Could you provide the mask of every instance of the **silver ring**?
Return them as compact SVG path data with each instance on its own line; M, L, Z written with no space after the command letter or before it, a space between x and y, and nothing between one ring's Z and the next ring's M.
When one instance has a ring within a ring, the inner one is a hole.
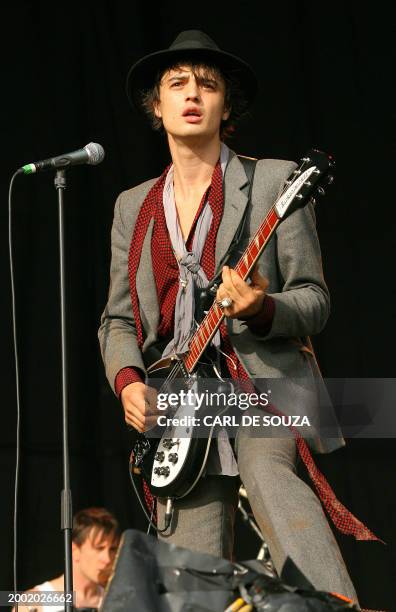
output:
M232 298L228 297L226 297L216 303L222 308L227 308L231 306L233 302Z

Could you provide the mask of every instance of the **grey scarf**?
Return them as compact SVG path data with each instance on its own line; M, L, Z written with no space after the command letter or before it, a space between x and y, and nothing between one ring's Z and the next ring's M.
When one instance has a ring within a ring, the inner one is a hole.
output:
M176 299L174 325L174 336L163 352L163 356L176 353L180 354L186 352L190 341L196 329L194 318L195 306L194 287L203 288L207 286L209 281L200 263L203 250L213 217L211 208L207 200L197 222L191 252L187 251L178 221L176 207L173 182L173 164L166 177L163 193L163 203L166 222L173 250L179 266L180 280L178 292ZM222 143L221 148L220 162L223 175L228 161L229 153L228 147ZM216 346L220 346L220 335L218 331L211 342Z

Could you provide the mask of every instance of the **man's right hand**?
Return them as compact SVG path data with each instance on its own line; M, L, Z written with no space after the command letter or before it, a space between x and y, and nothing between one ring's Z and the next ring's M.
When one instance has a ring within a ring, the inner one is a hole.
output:
M140 382L135 382L125 386L121 392L120 398L124 410L125 418L125 422L135 428L138 432L142 433L154 427L157 423L157 416L159 412L157 409L157 391L152 387L150 387Z

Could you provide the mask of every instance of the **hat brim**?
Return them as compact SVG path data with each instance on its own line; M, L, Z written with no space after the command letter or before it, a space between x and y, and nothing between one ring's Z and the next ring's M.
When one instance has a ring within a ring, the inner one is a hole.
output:
M171 64L185 59L201 61L215 64L227 75L233 76L238 79L240 87L244 93L246 100L246 109L251 103L258 92L258 83L255 74L248 63L234 55L220 50L210 49L172 49L155 52L142 58L133 65L129 71L126 82L126 91L129 102L136 109L142 112L142 92L146 91L153 87L158 72L165 69Z

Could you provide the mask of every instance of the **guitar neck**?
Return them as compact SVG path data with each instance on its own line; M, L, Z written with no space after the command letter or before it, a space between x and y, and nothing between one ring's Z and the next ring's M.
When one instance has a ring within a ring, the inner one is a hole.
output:
M243 280L247 279L252 269L265 248L272 234L280 222L280 219L277 214L274 205L270 210L251 241L236 265L235 270ZM217 303L214 302L192 338L190 345L188 354L183 359L185 368L191 373L193 371L204 351L218 329L224 317L224 313Z

